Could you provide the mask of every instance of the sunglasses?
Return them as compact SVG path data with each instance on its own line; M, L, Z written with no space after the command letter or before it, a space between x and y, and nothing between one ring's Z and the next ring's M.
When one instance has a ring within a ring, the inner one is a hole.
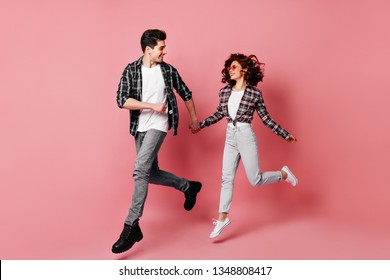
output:
M232 65L228 67L227 68L228 71L232 70L233 71L237 69L239 67L236 65Z

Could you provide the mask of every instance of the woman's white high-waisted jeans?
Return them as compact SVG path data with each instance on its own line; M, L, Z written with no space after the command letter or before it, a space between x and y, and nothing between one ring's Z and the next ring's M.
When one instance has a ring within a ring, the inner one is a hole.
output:
M227 129L223 158L222 179L222 185L220 197L219 213L228 213L230 209L233 195L234 180L236 171L241 158L249 181L252 186L260 186L266 184L278 182L282 179L282 175L280 171L266 172L260 172L260 166L258 156L257 138L250 124L238 123L236 127L231 123L229 123Z

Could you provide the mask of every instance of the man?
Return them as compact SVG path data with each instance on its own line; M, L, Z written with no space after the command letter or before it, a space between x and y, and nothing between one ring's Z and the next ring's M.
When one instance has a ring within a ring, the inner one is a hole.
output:
M139 224L139 220L142 215L148 189L148 183L173 187L184 193L185 199L184 207L188 212L193 208L196 202L196 197L202 186L200 182L190 181L159 169L157 155L168 130L172 128L173 136L177 134L179 115L176 98L173 91L173 87L184 101L191 118L190 128L193 133L200 129L191 92L182 80L176 69L163 61L165 53L167 54L165 41L166 33L160 30L151 29L145 31L141 38L141 45L143 56L126 67L122 75L117 92L117 102L119 107L130 110L130 133L134 136L137 154L133 173L134 187L131 206L120 237L112 248L112 253L121 253L130 249L135 243L140 241L143 237Z

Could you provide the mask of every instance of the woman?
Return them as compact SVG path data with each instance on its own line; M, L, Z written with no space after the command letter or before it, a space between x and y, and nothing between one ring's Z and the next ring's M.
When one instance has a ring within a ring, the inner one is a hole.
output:
M223 157L222 180L222 186L220 196L219 215L218 220L214 221L215 226L209 237L216 238L230 222L227 216L229 212L232 200L234 179L240 159L242 159L247 176L250 182L254 186L259 186L284 180L296 187L298 180L288 167L284 166L280 171L264 172L260 172L258 156L257 140L252 128L251 124L255 110L264 124L276 134L282 137L290 143L297 141L295 137L280 126L270 117L264 104L262 94L260 90L256 88L257 84L263 79L263 68L264 64L259 62L255 55L246 56L242 54L231 54L225 63L222 73L223 77L221 82L229 84L220 90L220 102L215 113L210 116L200 123L201 129L216 123L225 117L228 122L224 152Z

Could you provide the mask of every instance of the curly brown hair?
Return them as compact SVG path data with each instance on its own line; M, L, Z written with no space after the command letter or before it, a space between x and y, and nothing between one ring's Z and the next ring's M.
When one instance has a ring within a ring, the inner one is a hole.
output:
M255 55L251 55L247 56L239 53L235 53L230 55L230 56L225 62L223 70L221 72L223 77L222 79L222 83L228 83L232 86L235 85L236 81L230 79L228 67L232 64L232 62L236 61L240 64L242 68L247 70L244 76L245 81L250 85L255 86L261 81L263 80L264 72L262 67L266 64L260 62Z

